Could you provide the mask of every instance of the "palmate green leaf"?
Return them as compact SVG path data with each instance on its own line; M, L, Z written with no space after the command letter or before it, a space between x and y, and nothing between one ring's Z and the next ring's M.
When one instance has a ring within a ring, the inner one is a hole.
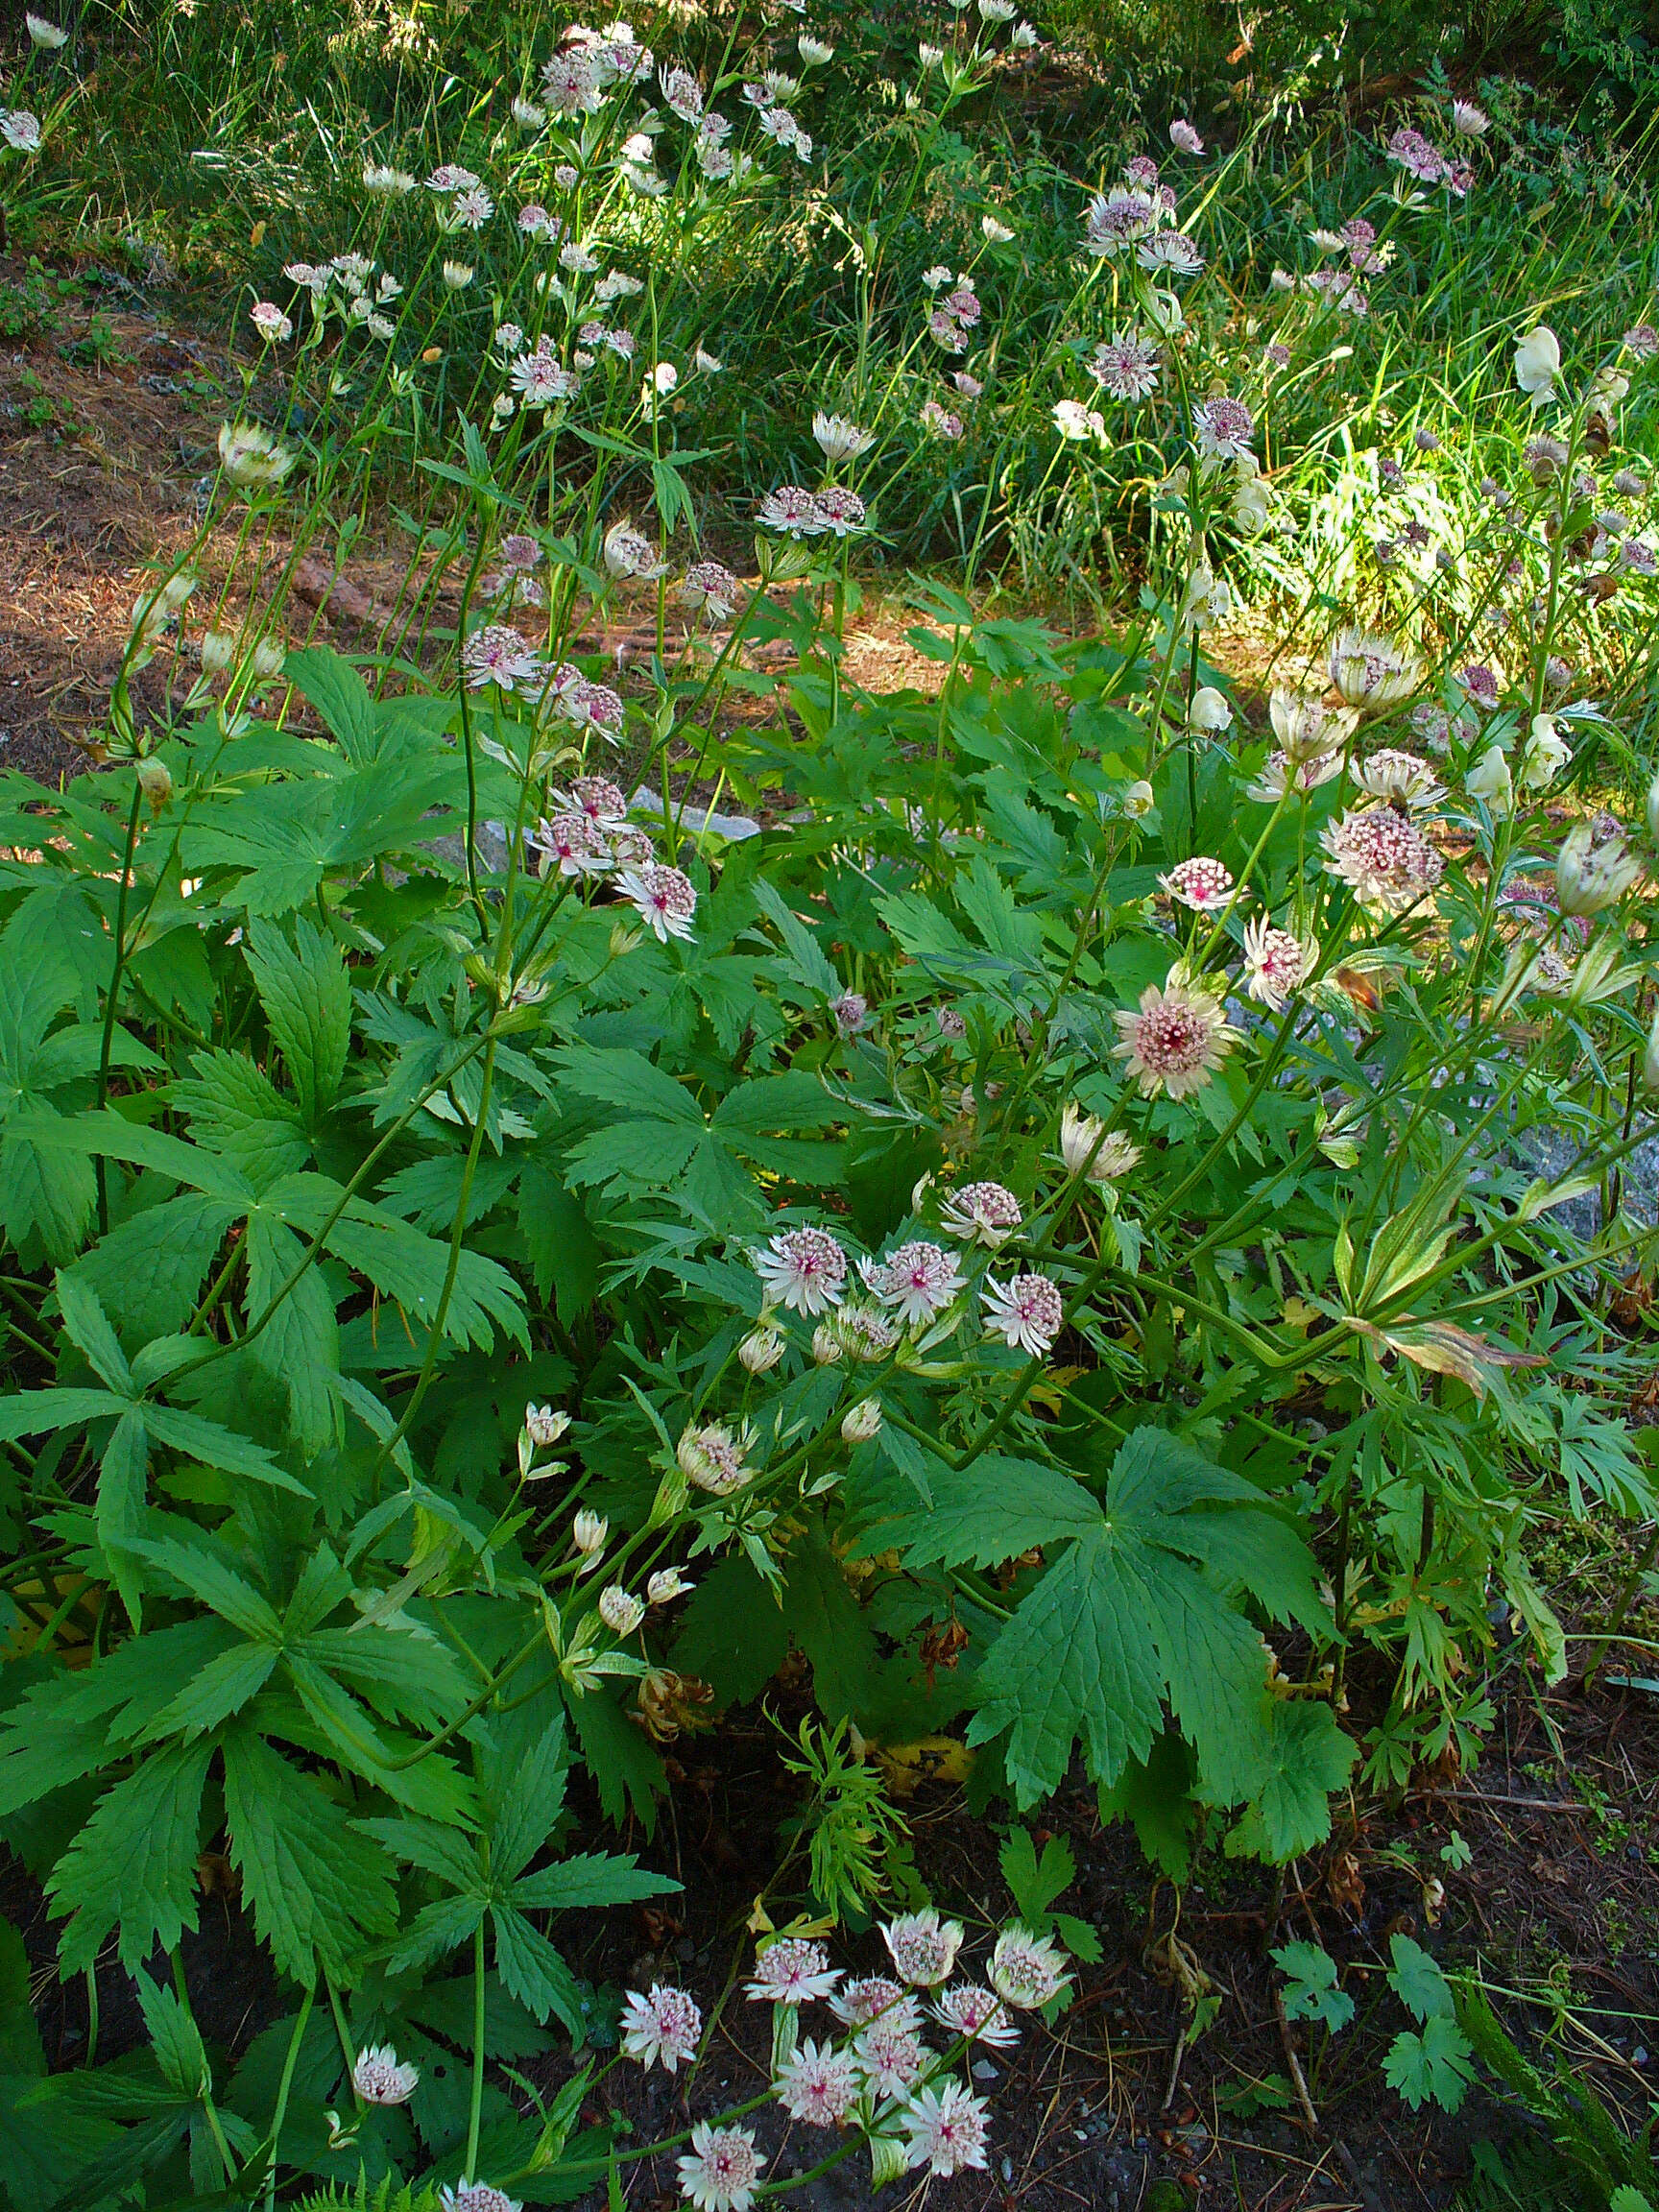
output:
M854 1545L854 1555L867 1556L897 1548L911 1565L969 1564L985 1569L1042 1546L1100 1527L1099 1503L1078 1478L1040 1462L989 1453L959 1476L930 1454L927 1478L934 1494L929 1508L874 1524Z
M119 1931L118 1955L131 1972L157 1946L171 1951L184 1930L197 1928L197 1866L203 1791L211 1752L205 1742L148 1753L132 1774L105 1792L92 1815L56 1864L46 1884L53 1917L69 1919L60 1942L60 1970L68 1975L89 1967L111 1932Z
M434 812L458 792L459 766L446 757L417 757L401 762L397 776L389 778L374 764L299 781L265 785L196 811L180 833L180 861L186 873L202 874L224 866L248 871L234 892L252 916L280 917L309 901L324 876L402 854L443 832L448 824Z
M89 2212L108 2203L118 2191L129 2192L143 2175L159 2166L184 2139L190 2128L191 2108L187 2106L155 2116L109 2138L114 2131L106 2131L106 2147L75 2171L62 2194L52 2199L53 2212Z
M700 1133L705 1117L687 1089L637 1051L593 1046L570 1046L553 1055L561 1081L583 1096L653 1120L669 1122Z
M232 1204L196 1192L188 1192L139 1208L74 1262L73 1276L90 1286L108 1309L115 1312L131 1343L173 1334L191 1316L215 1253L238 1212Z
M251 1188L262 1190L285 1174L302 1168L310 1153L296 1106L246 1054L215 1049L193 1054L194 1079L178 1081L172 1088L173 1102L190 1118L193 1136L212 1152L223 1155L246 1177Z
M1347 1784L1358 1748L1344 1733L1328 1704L1319 1701L1269 1698L1265 1710L1265 1774L1255 1783L1253 1800L1226 1842L1228 1856L1251 1856L1280 1865L1314 1847L1330 1832L1329 1798Z
M1382 2059L1383 2078L1413 2112L1431 2102L1450 2114L1458 2111L1475 2079L1474 2049L1453 2017L1436 2014L1427 2020L1420 2033L1402 2030Z
M447 1242L424 1236L393 1216L361 1203L353 1203L327 1237L328 1252L364 1274L382 1294L400 1305L417 1333L435 1321L449 1261ZM528 1342L520 1288L506 1269L476 1250L463 1248L445 1321L445 1334L458 1344L487 1350L493 1344L495 1329L519 1343Z
M125 1396L131 1394L132 1378L128 1361L94 1288L60 1268L54 1280L66 1334L85 1356L104 1384Z
M134 1977L137 1999L155 2059L167 2085L181 2099L194 2100L211 2092L212 2076L203 2039L195 2020L173 1989L158 1985L141 1967Z
M49 1259L60 1263L73 1257L83 1241L96 1198L96 1176L89 1160L40 1142L35 1130L28 1137L10 1131L0 1134L0 1224L12 1246L22 1245L32 1233L38 1232ZM43 1127L60 1118L51 1107L36 1101L33 1119Z
M482 1897L469 1891L435 1901L420 1910L397 1942L387 1949L385 1961L388 1972L397 1975L433 1962L471 1939L484 1917L486 1908Z
M495 1968L504 1986L541 2023L555 2013L575 2038L585 2032L580 1988L573 1974L558 1950L523 1914L511 1906L497 1905L492 1912Z
M1390 1938L1390 1965L1386 1977L1391 1989L1421 2025L1435 2017L1452 2017L1455 2010L1454 1994L1443 1969L1431 1955L1410 1937L1397 1931Z
M304 1270L251 1346L252 1357L287 1393L290 1426L297 1443L306 1453L318 1453L338 1435L342 1427L339 1391L340 1343L336 1310L325 1281L315 1266ZM287 1225L260 1208L248 1215L246 1241L247 1285L246 1305L250 1316L264 1312L277 1292L300 1269L305 1251L300 1238Z
M810 928L791 910L777 888L763 877L757 877L753 885L755 899L761 911L778 929L787 950L789 967L795 980L809 994L829 1001L838 996L843 986Z
M543 1731L525 1755L516 1759L491 1825L493 1869L503 1879L515 1879L547 1840L564 1809L570 1757L562 1717Z
M215 1618L186 1622L130 1640L84 1671L57 1674L26 1691L0 1721L0 1819L123 1756L127 1746L140 1740L153 1719L224 1651L232 1631Z
M399 1859L433 1876L462 1896L469 1896L481 1904L490 1886L479 1862L476 1844L469 1838L426 1820L404 1816L367 1818L357 1824Z
M245 1899L279 1970L307 1986L319 1967L338 1978L360 1949L390 1935L397 1927L397 1904L383 1854L310 1774L301 1771L252 1730L239 1726L224 1738L225 1796L230 1858L241 1875Z
M278 1653L275 1646L241 1641L218 1654L166 1704L145 1731L143 1740L161 1740L176 1734L190 1740L209 1732L244 1709L264 1687L277 1665Z
M1333 2033L1338 2032L1352 2021L1356 2010L1355 1999L1339 1987L1337 1965L1321 1946L1308 1941L1293 1941L1274 1949L1271 1955L1287 1979L1284 1996L1286 2016L1292 2020L1317 2019Z
M1111 1784L1130 1759L1144 1760L1161 1726L1164 1679L1149 1633L1152 1606L1141 1578L1122 1570L1101 1529L1078 1538L1052 1566L990 1647L979 1675L980 1708L969 1729L969 1743L983 1743L1009 1732L1003 1761L1016 1804L1023 1810L1054 1791L1067 1772L1075 1740L1084 1737L1091 1776Z
M1004 1760L1016 1804L1023 1809L1058 1786L1081 1737L1091 1777L1110 1791L1131 1761L1146 1761L1166 1703L1198 1754L1200 1792L1214 1803L1237 1804L1274 1784L1276 1741L1263 1694L1263 1657L1257 1630L1214 1577L1183 1553L1214 1554L1232 1515L1258 1513L1254 1543L1271 1569L1255 1594L1274 1612L1302 1590L1306 1547L1252 1486L1156 1429L1141 1429L1121 1448L1109 1474L1103 1508L1080 1486L1038 1469L1021 1470L1005 1487L1013 1504L999 1539L993 1534L1000 1488L978 1491L974 1467L954 1478L933 1513L900 1524L918 1562L951 1558L942 1544L955 1534L987 1565L1018 1540L1023 1548L1073 1536L992 1644L977 1678L978 1711L969 1732L974 1743L1007 1733ZM1298 1825L1295 1801L1275 1802L1275 1819L1286 1828Z
M678 1892L682 1886L675 1880L638 1867L633 1855L586 1854L574 1856L522 1878L515 1886L513 1895L517 1905L529 1910L571 1910L601 1907Z
M339 947L301 917L294 921L294 944L271 924L255 920L250 924L245 956L252 973L274 1039L279 1046L299 1096L301 1118L310 1129L336 1100L345 1070L351 1030L352 1000L350 983Z
M144 1557L250 1639L278 1649L282 1639L282 1622L267 1599L204 1542L186 1543L168 1537L143 1544Z
M111 1431L101 1454L95 1521L98 1540L108 1560L118 1592L131 1621L137 1626L141 1616L141 1581L133 1552L142 1537L146 1521L149 1460L148 1432L144 1412L138 1407L128 1407Z
M375 703L362 675L352 663L326 646L310 646L290 651L286 657L283 673L317 709L349 761L360 766L373 758L377 749Z

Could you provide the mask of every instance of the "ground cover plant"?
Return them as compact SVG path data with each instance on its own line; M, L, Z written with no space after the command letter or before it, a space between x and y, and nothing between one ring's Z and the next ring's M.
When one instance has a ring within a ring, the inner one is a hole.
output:
M1259 1866L1278 1887L1357 1806L1479 1769L1504 1671L1561 1680L1567 1634L1535 1566L1541 1529L1652 1523L1651 1439L1624 1412L1650 1374L1655 1106L1654 308L1642 143L1573 147L1540 224L1533 110L1501 84L1478 103L1431 71L1371 134L1292 141L1286 102L1217 136L1175 111L1064 161L1017 106L1051 41L1001 0L960 10L532 24L430 79L419 23L373 37L368 145L318 127L325 183L276 197L238 270L232 376L186 546L144 576L87 769L58 792L6 779L0 965L7 1661L0 1679L0 1828L82 2010L80 2062L47 2069L20 1937L7 1948L6 2193L46 2204L623 2201L641 2168L710 2212L855 2170L860 2188L993 2175L997 2054L1058 2022L1100 1954L1067 1843L1040 1827L1081 1786L1173 1889ZM800 1804L791 1852L753 1903L723 1990L598 1982L572 1963L597 1914L672 1911L690 1746L758 1704ZM1389 2090L1413 2110L1526 2068L1482 1997L1398 1926L1379 1948ZM59 221L76 195L75 123L120 49L35 17L0 113L14 228ZM998 1825L1011 1911L930 1895L892 1776L926 1754ZM253 2032L206 2036L184 1954L218 1883L264 1978ZM1330 1955L1296 1936L1275 1947L1282 2026L1339 2037L1355 2009ZM913 684L855 681L849 639L880 591L902 608ZM1577 2172L1630 2212L1647 2152L1590 2121ZM709 2057L736 2017L765 2021L762 2090L723 2101ZM690 2083L644 2144L607 2100L633 2065ZM1157 1948L1192 2043L1222 2002L1172 1927ZM230 229L182 209L179 251L222 257ZM218 157L262 194L240 109ZM99 2017L119 1990L132 2027L100 2062ZM1253 717L1222 648L1250 636Z

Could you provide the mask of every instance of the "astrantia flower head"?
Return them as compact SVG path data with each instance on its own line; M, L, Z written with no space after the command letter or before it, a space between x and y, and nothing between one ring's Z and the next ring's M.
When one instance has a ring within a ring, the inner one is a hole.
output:
M1495 710L1500 703L1501 689L1500 681L1495 671L1485 664L1474 663L1463 667L1459 679L1468 695L1479 706L1488 711Z
M31 41L36 48L45 51L60 50L67 41L69 34L49 20L34 12L25 12L25 27Z
M863 2080L878 2099L904 2095L919 2079L928 2054L915 2026L895 2012L879 2016L860 2031L854 2041L854 2053Z
M1351 709L1330 710L1313 695L1278 686L1270 695L1269 719L1287 759L1294 761L1313 760L1339 749L1356 727L1358 717Z
M1172 146L1178 151L1194 156L1203 155L1205 148L1204 140L1190 123L1184 119L1177 119L1170 124L1168 135Z
M419 2085L420 2070L412 2064L399 2062L395 2049L388 2046L372 2046L360 2052L353 2067L352 2081L355 2094L365 2103L383 2105L396 2105L407 2103Z
M696 77L685 67L676 64L663 67L659 76L665 104L683 121L697 123L703 114L704 97Z
M659 559L657 549L650 540L633 526L628 517L622 517L609 527L602 541L602 558L609 574L617 579L655 580L667 572L667 565Z
M503 2191L482 2181L469 2181L465 2178L452 2187L445 2186L440 2191L441 2212L524 2212L520 2200L512 2199Z
M571 1538L574 1548L589 1561L595 1563L598 1554L604 1550L609 1534L609 1519L589 1508L581 1508L572 1518Z
M883 1358L899 1341L901 1331L899 1323L877 1306L858 1302L844 1304L830 1323L836 1357L869 1362Z
M1631 848L1625 829L1610 814L1603 813L1575 825L1564 841L1557 859L1556 889L1561 913L1575 917L1592 917L1621 899L1642 875L1642 860Z
M464 643L460 658L467 687L477 690L493 685L504 692L532 694L540 688L546 675L545 664L518 633L506 625L489 624L472 633Z
M683 1431L676 1449L676 1459L682 1472L692 1485L715 1496L729 1496L753 1480L753 1470L747 1465L748 1431L738 1437L721 1424L691 1425Z
M858 494L844 487L829 485L822 488L816 495L816 504L822 526L837 537L849 537L861 533L866 526L867 513L865 502Z
M795 2006L830 1996L841 1977L839 1971L829 1967L828 1955L821 1944L808 1938L784 1936L775 1939L757 1955L755 1979L747 1984L746 1993L751 2001Z
M1454 100L1451 111L1452 128L1457 135L1469 138L1479 138L1489 130L1489 118L1478 105L1462 100Z
M863 995L855 992L845 992L831 1001L830 1009L839 1034L845 1039L860 1034L868 1024L868 1003Z
M1151 198L1138 190L1117 190L1093 198L1084 214L1084 242L1089 252L1099 258L1116 258L1147 235L1157 222L1157 210Z
M861 2072L851 2051L806 2039L794 2056L780 2068L773 2085L779 2104L791 2118L810 2126L825 2128L839 2126L856 2101L861 2087Z
M928 1908L917 1912L899 1916L882 1927L883 1939L901 1978L912 1986L932 1987L949 1979L964 1938L964 1928L954 1920L942 1921L936 1910Z
M1561 369L1561 354L1557 338L1550 326L1539 325L1517 340L1514 358L1514 372L1517 383L1529 397L1534 409L1541 407L1551 397Z
M1162 364L1162 351L1156 342L1143 331L1132 329L1099 344L1087 365L1092 375L1113 398L1131 401L1145 399L1158 388Z
M1219 860L1200 855L1182 862L1157 878L1165 891L1184 905L1196 912L1217 911L1224 908L1234 888L1234 877Z
M562 664L563 674L558 675L549 692L551 703L562 716L594 731L613 742L617 742L625 718L625 706L619 694L610 686L588 680L567 664Z
M1017 2044L1020 2032L1008 2016L1004 2002L990 1989L974 1984L958 1984L943 1992L933 2008L934 2016L952 2036L1002 2049Z
M1141 1149L1121 1132L1107 1131L1101 1119L1084 1113L1073 1100L1064 1108L1060 1135L1060 1157L1069 1175L1075 1175L1087 1169L1087 1180L1095 1184L1107 1184L1126 1174L1141 1159Z
M758 504L756 517L764 527L781 530L797 539L822 534L827 526L818 498L810 492L799 486L784 485L767 493Z
M1330 650L1330 677L1347 703L1362 711L1380 711L1408 697L1421 680L1421 666L1404 648L1389 640L1352 629L1340 633Z
M812 1316L842 1303L848 1263L845 1253L833 1237L814 1227L799 1227L775 1236L763 1252L755 1255L754 1263L763 1285L767 1302Z
M1295 993L1314 971L1318 954L1317 945L1271 924L1263 916L1247 924L1244 934L1244 955L1247 990L1250 996L1276 1013L1282 1013Z
M878 1398L867 1398L853 1406L842 1419L840 1430L843 1440L851 1446L870 1442L880 1433L883 1424L883 1411Z
M701 2212L748 2212L764 2167L751 2130L733 2127L716 2128L704 2121L693 2128L691 2151L677 2159L682 2194Z
M25 153L37 153L41 144L41 127L38 117L31 109L0 109L0 138L14 151Z
M559 361L550 339L544 335L533 350L521 354L513 365L510 381L527 409L541 410L573 397L581 387L579 374Z
M1086 408L1081 402L1067 398L1055 403L1051 419L1063 438L1070 442L1084 443L1091 440L1103 445L1106 437L1106 425L1103 418L1098 412Z
M267 343L285 341L292 336L293 325L289 316L272 301L258 301L250 311L250 318L260 336Z
M1218 396L1196 404L1192 412L1194 439L1200 452L1208 457L1224 460L1238 459L1250 452L1256 426L1252 412L1240 402L1227 396Z
M617 879L617 888L632 903L661 942L666 943L669 938L690 941L698 895L689 878L681 870L654 860L637 869L625 870Z
M1425 805L1439 794L1441 787L1429 764L1411 753L1393 748L1379 748L1354 766L1355 779L1370 795L1407 806Z
M923 403L919 413L919 419L924 428L933 435L947 442L960 441L964 433L964 424L960 416L945 408L937 399L930 397Z
M1039 1936L1017 1923L1004 1930L995 1945L987 1972L992 1988L1015 2009L1037 2009L1046 2005L1067 1986L1070 1977L1065 1973L1066 1956L1050 1939Z
M1432 186L1449 180L1452 173L1450 164L1442 154L1417 131L1404 126L1392 133L1385 150L1388 157L1419 182Z
M1659 330L1649 324L1640 324L1624 332L1622 341L1623 348L1639 360L1647 361L1659 354Z
M1348 810L1339 820L1328 825L1322 836L1328 871L1352 884L1361 902L1403 914L1431 894L1438 884L1444 870L1444 858L1415 824L1390 805L1376 805Z
M707 561L691 565L679 587L680 597L687 604L704 612L710 621L727 620L733 613L742 589L733 572L718 562Z
M847 2026L860 2028L878 2018L893 2018L911 2029L919 2024L920 2016L915 2001L896 1981L876 1975L849 1982L830 2000L831 2011Z
M1016 1195L998 1182L980 1181L960 1186L947 1196L941 1210L941 1223L948 1233L969 1243L979 1242L993 1249L999 1248L1022 1223L1023 1215Z
M601 1620L618 1638L628 1638L637 1629L644 1618L646 1607L642 1600L619 1584L612 1584L602 1591L597 1601L597 1607Z
M986 2169L988 2162L986 2148L990 2111L984 2101L951 2079L941 2089L922 2088L902 2116L907 2139L907 2162L912 2168L925 2166L930 2175L949 2177L962 2171Z
M688 1993L675 1986L654 1983L647 1993L628 1992L621 2019L623 2054L648 2067L660 2062L667 2073L674 2074L681 2062L694 2059L703 2030L703 2017L699 2007Z
M769 1324L752 1331L738 1345L738 1358L745 1371L753 1375L767 1373L781 1359L786 1342L779 1329Z
M260 425L240 421L223 425L218 436L218 449L225 471L233 483L246 488L263 488L280 483L293 467L294 455Z
M1022 1350L1031 1358L1044 1357L1051 1348L1064 1319L1064 1304L1058 1287L1047 1275L1029 1270L1016 1275L1002 1286L987 1275L981 1293L987 1333L999 1336L1011 1348Z
M935 1243L915 1239L902 1245L883 1262L863 1262L862 1272L870 1290L906 1324L925 1328L963 1289L964 1282L953 1256Z
M828 461L833 465L866 451L873 441L873 434L846 417L820 410L813 415L812 435Z
M1204 267L1204 255L1194 241L1181 231L1165 229L1142 239L1136 250L1136 257L1141 267L1156 275L1189 276L1198 273Z
M1164 986L1147 986L1136 1010L1120 1010L1114 1016L1121 1040L1112 1048L1114 1056L1122 1058L1144 1096L1152 1097L1163 1092L1175 1100L1209 1084L1239 1036L1228 1023L1220 1000L1190 982L1179 967L1171 971Z

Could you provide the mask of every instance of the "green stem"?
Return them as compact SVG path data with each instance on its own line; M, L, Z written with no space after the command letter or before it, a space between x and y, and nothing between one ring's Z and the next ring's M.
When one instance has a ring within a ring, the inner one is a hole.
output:
M275 2212L278 2150L297 2063L315 2000L316 1984L314 1979L305 1992L285 2056L271 2126L269 2162L266 2184L266 2212Z
M491 1101L497 1039L493 1034L487 1043L480 1094L451 1236L448 1261L441 1295L430 1328L426 1349L417 1381L397 1428L383 1440L371 1472L371 1480L405 1439L433 1379L464 1246L468 1212Z
M463 2173L467 2179L475 2179L485 2077L486 1973L485 1924L482 1915L474 1934L474 1958L473 2067L467 2143Z
M118 891L112 969L107 996L97 1082L96 1104L100 1112L107 1104L112 1042L126 953L126 921L139 820L144 800L143 788L134 772L133 793L127 825L125 848ZM108 1224L107 1162L101 1153L96 1164L97 1206L100 1234L108 1234Z

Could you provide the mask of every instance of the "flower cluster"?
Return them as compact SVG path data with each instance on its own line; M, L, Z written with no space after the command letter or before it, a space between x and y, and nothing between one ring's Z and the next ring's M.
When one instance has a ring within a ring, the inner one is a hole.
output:
M881 1930L894 1973L847 1981L818 1939L786 1932L762 1941L745 1995L775 2009L772 2098L791 2122L868 2145L876 2185L911 2169L938 2178L987 2168L991 2106L955 2072L976 2046L1002 2050L1019 2041L1018 2014L1054 2006L1070 1986L1064 1955L1051 1940L1017 1924L999 1933L985 1966L985 1982L951 1981L964 1941L963 1927L928 1909L897 1917ZM752 2128L717 2118L696 2122L677 2166L682 2196L701 2212L748 2212L764 2178L765 2161ZM685 1990L660 1983L625 1998L622 2018L623 2054L647 2067L659 2064L671 2074L695 2060L704 2030L701 2007ZM804 2009L826 2003L843 2032L803 2037L798 2025ZM929 2031L943 2036L943 2051L928 2043Z

